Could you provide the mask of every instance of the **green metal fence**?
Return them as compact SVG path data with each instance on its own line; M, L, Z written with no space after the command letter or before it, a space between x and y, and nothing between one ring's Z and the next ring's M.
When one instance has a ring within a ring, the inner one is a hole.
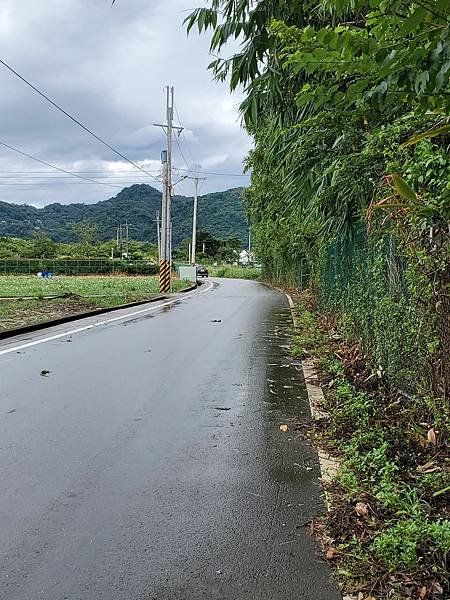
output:
M419 372L423 373L426 360L426 344L433 334L426 326L427 316L412 299L408 281L408 261L398 250L395 239L389 235L369 241L362 227L356 233L350 241L333 243L327 250L325 263L319 283L321 304L326 309L339 315L346 333L361 343L362 350L371 357L380 377L386 376L400 388L410 394L416 391Z
M293 258L285 258L275 261L270 264L264 264L262 269L263 279L282 285L286 285L303 290L308 286L310 278L310 272L308 263L306 257L300 256Z
M158 273L158 266L147 261L141 260L86 259L82 260L70 259L65 260L59 259L2 259L0 262L0 274L5 275L33 275L46 269L56 275L70 275L117 274L121 273L132 274L152 275Z

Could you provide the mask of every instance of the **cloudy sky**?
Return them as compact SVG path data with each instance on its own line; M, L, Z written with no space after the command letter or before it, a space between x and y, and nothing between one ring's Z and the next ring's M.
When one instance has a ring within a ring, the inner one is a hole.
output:
M189 10L203 0L120 0L113 6L106 0L0 0L0 59L7 63L123 154L149 171L157 173L160 166L160 151L165 145L163 132L151 124L163 121L165 108L164 85L175 85L175 103L185 132L179 141L188 166L199 163L203 171L227 175L208 175L201 192L217 191L248 184L248 178L235 176L242 174L242 160L250 146L250 140L240 127L237 109L239 97L230 95L226 85L214 82L206 68L211 59L208 53L208 39L194 33L187 37L182 22ZM0 146L0 200L42 206L49 203L94 202L111 197L127 185L151 181L92 138L40 97L0 64L0 141L54 165L118 187L90 184L62 174ZM187 167L175 143L174 148L174 165L181 168ZM177 193L192 194L191 184L183 181L177 188Z

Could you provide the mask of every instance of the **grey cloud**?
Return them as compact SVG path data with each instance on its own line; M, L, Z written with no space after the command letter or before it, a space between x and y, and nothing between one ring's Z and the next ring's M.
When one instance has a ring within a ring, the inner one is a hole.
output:
M177 107L186 132L180 141L189 163L198 161L205 170L223 173L242 173L242 159L250 147L250 141L239 125L237 112L238 96L231 97L226 86L215 83L205 68L210 61L207 38L193 34L187 37L181 22L195 2L188 0L118 0L114 6L104 0L47 0L38 3L33 0L2 0L0 7L0 56L101 136L134 161L150 161L149 170L156 170L164 141L162 133L151 124L164 118L164 101L163 88L167 83L175 85ZM90 171L128 169L117 157L44 101L5 69L0 67L0 108L1 122L0 139L42 159L67 169ZM0 148L0 201L25 202L40 206L52 202L94 202L115 195L114 188L82 184L74 180L72 185L60 185L60 177L46 186L43 180L10 180L1 175L8 171L42 171L45 167ZM203 191L215 191L248 183L248 178L210 176L204 186ZM124 174L123 186L135 181L145 181L137 174ZM184 168L184 162L175 144L175 165ZM177 188L177 193L191 193L191 188L187 182ZM10 181L27 183L27 186L9 186ZM114 184L120 185L121 180L114 179Z

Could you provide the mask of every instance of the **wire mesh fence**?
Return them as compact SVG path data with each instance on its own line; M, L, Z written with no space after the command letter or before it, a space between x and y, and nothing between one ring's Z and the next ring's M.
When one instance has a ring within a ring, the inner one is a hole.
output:
M386 376L399 388L409 394L416 393L419 379L418 373L423 374L427 361L427 346L433 338L434 333L429 326L432 318L413 298L409 277L409 265L407 259L398 249L396 241L392 236L386 235L374 240L368 240L364 229L360 228L350 241L334 243L327 248L325 263L320 282L320 301L323 307L338 314L345 333L356 341L360 341L363 352L372 358L379 376Z
M310 272L307 260L302 256L293 258L287 258L278 261L274 261L270 264L264 264L262 270L263 279L279 284L303 290L308 286L310 278Z
M149 262L144 260L84 259L2 259L0 262L0 275L34 275L40 272L49 271L55 275L85 275L102 274L106 275L115 274L121 274L152 275L158 273L158 266Z

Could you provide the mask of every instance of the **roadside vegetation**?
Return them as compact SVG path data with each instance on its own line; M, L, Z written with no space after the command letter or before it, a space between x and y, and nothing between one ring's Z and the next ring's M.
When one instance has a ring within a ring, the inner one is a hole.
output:
M245 125L255 144L246 161L253 180L245 195L255 253L265 267L264 278L284 287L302 288L306 271L322 333L315 331L316 314L305 306L300 316L307 326L304 337L296 341L293 353L302 358L317 353L317 343L326 345L321 359L330 417L323 434L334 451L341 455L343 467L338 480L335 517L327 521L328 532L339 547L336 560L347 588L370 598L450 598L448 583L449 522L446 506L450 497L447 448L450 389L450 35L450 5L447 0L350 0L264 1L211 0L186 18L187 29L211 34L212 71L219 80L228 80L232 89L242 86L246 95L240 107ZM222 57L221 52L235 36L243 41L235 55ZM361 501L360 514L355 511L355 500Z
M38 230L34 231L32 237L28 239L0 236L0 260L39 259L43 260L56 259L62 260L67 259L101 259L120 258L122 251L126 248L123 241L118 244L116 239L105 241L98 241L98 230L95 224L89 221L84 221L71 225L67 223L67 228L78 241L64 243L55 241L48 235ZM157 245L150 243L130 240L128 246L129 255L135 260L155 260L157 256Z
M222 265L224 266L209 267L209 272L210 276L214 277L218 277L240 279L252 279L257 280L261 278L262 273L262 269L257 267L246 266L242 266Z
M337 457L340 465L337 477L329 489L330 511L326 517L315 520L315 531L323 544L326 557L336 565L338 577L346 590L355 593L362 593L362 598L449 598L448 560L450 553L450 466L449 459L450 411L447 404L437 402L431 397L412 397L393 388L382 372L363 354L359 345L346 342L336 322L324 317L315 304L311 294L305 293L296 297L296 326L292 351L295 356L314 360L325 395L325 403L319 407L322 417L319 421L298 423L299 429L308 432L314 443Z
M93 276L69 277L59 276L46 279L30 276L0 276L0 331L74 314L97 308L112 307L127 303L149 299L159 295L159 281L157 277L130 276ZM173 278L173 291L177 292L189 286L189 282ZM4 298L16 298L8 301Z

